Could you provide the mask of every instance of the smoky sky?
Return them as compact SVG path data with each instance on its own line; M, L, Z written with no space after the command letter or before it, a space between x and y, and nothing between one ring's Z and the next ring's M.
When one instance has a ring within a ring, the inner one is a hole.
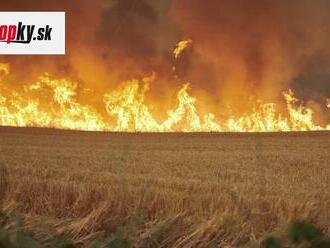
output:
M209 74L215 75L211 84L222 85L217 89L225 90L224 97L228 91L235 95L239 91L255 92L267 96L293 86L302 86L309 90L312 95L314 90L327 89L324 94L329 93L329 85L328 80L324 79L324 87L313 87L314 82L310 81L312 70L307 70L309 64L315 62L315 56L322 55L322 67L326 70L329 66L329 41L330 2L321 0L312 1L308 0L290 1L280 0L276 1L260 0L245 1L241 0L232 1L228 0L216 1L181 0L173 3L171 15L180 26L183 33L195 41L195 49L200 59L193 62L192 72L196 73L200 63L209 64ZM300 84L294 83L300 77L304 77ZM310 87L305 87L306 83Z
M178 80L190 82L193 88L200 90L201 94L209 94L217 101L224 103L228 101L238 101L248 95L254 95L268 99L278 97L284 89L292 88L304 99L318 100L330 96L330 2L326 0L217 0L156 0L60 0L56 1L44 0L33 0L27 1L13 0L0 3L0 11L66 11L67 25L67 54L63 56L0 56L1 62L10 62L13 71L12 80L18 82L24 82L27 78L36 76L45 70L59 76L69 76L81 83L102 90L120 80L126 80L132 77L139 77L156 71L160 87L179 84ZM184 39L193 39L193 44L177 62L171 53L178 41ZM175 80L171 69L174 64L177 68Z

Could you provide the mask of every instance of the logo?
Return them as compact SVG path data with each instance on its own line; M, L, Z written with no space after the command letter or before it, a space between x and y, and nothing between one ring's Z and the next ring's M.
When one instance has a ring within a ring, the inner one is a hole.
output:
M56 54L65 54L65 12L0 12L0 54Z
M33 40L51 40L51 34L52 28L48 25L47 24L45 28L39 28L37 34L37 36L33 37L33 36L35 28L36 30L35 25L23 25L22 22L19 22L18 25L8 25L10 26L4 25L0 26L0 42L12 43L24 43L29 44L33 38Z

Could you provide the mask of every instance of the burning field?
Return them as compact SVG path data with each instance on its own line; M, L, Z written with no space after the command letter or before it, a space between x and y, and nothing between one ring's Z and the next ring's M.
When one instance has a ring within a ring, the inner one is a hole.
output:
M236 3L227 0L217 1L164 0L160 1L142 0L111 0L81 1L78 5L73 1L48 1L34 0L25 5L16 0L0 4L1 10L65 10L67 14L67 54L63 56L0 56L0 126L47 127L63 129L98 131L148 132L262 132L330 130L329 104L330 92L330 36L328 30L330 19L329 11L330 3L320 0L315 1L303 0L298 2L253 0L248 2L241 0Z
M53 243L53 237L64 237L79 247L246 247L257 247L270 235L278 235L283 239L285 226L292 221L311 223L313 235L329 235L330 221L330 44L330 1L318 0L248 0L158 0L56 0L13 0L0 2L0 11L66 11L66 56L0 56L0 206L0 247L16 238L29 247L72 247ZM281 247L276 239L270 239L270 247ZM313 247L317 245L306 232Z
M34 127L49 127L53 128L94 131L148 132L171 132L175 131L192 132L261 132L330 130L330 125L321 125L316 123L313 114L313 110L302 105L291 90L283 93L283 97L286 108L284 114L280 112L276 103L263 103L259 100L254 103L252 113L246 113L238 117L228 117L221 123L217 121L217 117L212 113L201 114L196 105L197 99L189 94L189 84L185 84L176 94L174 108L166 111L167 117L159 122L152 111L153 106L146 103L146 93L149 89L150 83L154 81L155 73L152 77L143 78L141 82L135 79L125 83L120 89L112 91L103 95L103 107L99 112L95 106L78 101L77 83L64 79L58 80L50 78L47 73L32 83L26 85L19 91L0 87L0 125L5 126ZM88 89L82 89L81 98L86 99L94 93ZM0 70L6 74L10 71L8 66L0 63ZM329 108L329 100L323 103ZM175 49L175 57L179 54Z

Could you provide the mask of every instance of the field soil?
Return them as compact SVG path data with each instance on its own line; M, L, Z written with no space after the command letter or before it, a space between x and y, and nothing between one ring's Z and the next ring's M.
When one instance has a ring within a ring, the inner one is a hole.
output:
M240 134L190 133L166 133L143 134L78 132L27 128L4 128L0 129L0 164L1 170L0 191L1 203L4 209L18 209L24 215L27 228L34 225L41 218L59 233L64 233L80 244L86 244L96 238L122 237L137 247L204 247L211 244L223 247L232 244L255 242L272 233L280 233L290 220L305 220L317 225L329 234L330 224L330 132ZM42 239L43 235L41 231L36 237Z

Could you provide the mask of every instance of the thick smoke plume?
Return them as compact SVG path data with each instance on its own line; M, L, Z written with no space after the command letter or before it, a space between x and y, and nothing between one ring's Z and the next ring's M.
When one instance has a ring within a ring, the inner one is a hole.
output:
M275 97L280 91L293 86L306 100L310 96L329 96L330 92L329 62L330 35L329 31L330 17L330 2L321 0L312 1L306 0L292 1L278 0L280 1L256 0L247 1L241 0L232 1L228 0L215 1L209 0L204 1L192 0L179 0L172 3L171 16L180 27L183 34L195 41L195 55L196 60L192 59L191 66L188 70L189 75L211 88L217 90L219 96L226 101L228 98L237 100L247 94L255 93L260 97ZM206 69L202 72L198 68Z
M10 81L21 84L43 72L47 71L60 77L69 77L77 81L82 85L101 93L114 87L122 81L135 77L139 78L155 72L156 80L151 89L153 95L157 96L176 91L182 82L190 82L195 94L216 110L228 105L245 108L245 100L252 96L266 100L275 100L281 98L281 91L291 88L308 104L317 104L330 96L330 2L326 0L249 0L218 0L162 0L158 1L148 0L61 0L57 1L45 0L35 0L23 1L14 0L0 2L0 10L5 11L67 11L67 56L0 56L1 62L10 62L11 68ZM172 50L180 39L193 39L192 48L188 49L178 61L173 58ZM173 64L176 68L175 74L172 69Z

